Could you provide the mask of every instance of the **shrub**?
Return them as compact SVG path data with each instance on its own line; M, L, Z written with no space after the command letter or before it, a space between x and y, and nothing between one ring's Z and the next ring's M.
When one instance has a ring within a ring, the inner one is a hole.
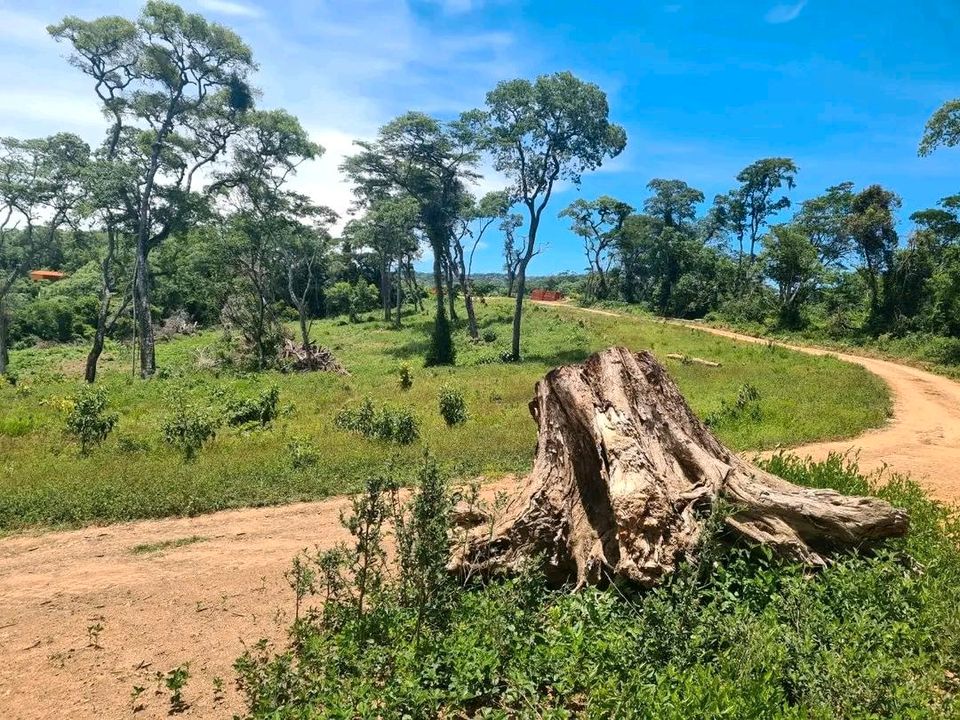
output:
M399 375L399 384L401 389L405 391L413 387L413 381L410 368L408 365L404 365L400 368Z
M119 417L115 414L106 412L107 398L105 391L101 388L94 389L86 386L72 398L72 408L66 417L66 432L80 442L82 454L87 455L91 448L102 443L116 425Z
M226 412L227 423L233 427L249 425L256 425L262 427L268 426L279 415L279 388L275 383L255 397L236 398L228 402Z
M409 410L402 408L377 407L369 398L365 398L358 407L347 407L340 410L335 417L335 424L338 428L359 434L369 438L393 442L406 445L414 442L419 436L419 423L416 418Z
M482 334L481 339L486 343L492 343L497 340L497 336L496 332L490 329L486 329Z
M960 522L950 510L926 498L917 485L897 477L878 490L835 456L821 465L774 457L770 468L795 482L856 493L874 490L909 511L911 533L870 553L847 553L819 572L774 558L769 550L724 543L720 513L715 513L696 562L685 562L656 589L550 589L536 572L521 571L518 577L460 585L439 570L446 552L449 499L429 467L422 472L421 487L411 505L394 504L390 517L398 542L399 578L382 573L383 497L399 483L379 480L358 497L349 524L355 541L339 555L320 554L295 587L324 601L322 611L297 620L289 647L273 655L262 641L235 664L251 717L353 717L364 707L375 717L529 717L533 708L537 717L775 718L958 717L956 669L960 663L960 549ZM367 567L362 617L357 603L356 568Z
M729 421L736 421L746 416L756 423L762 419L762 411L760 405L760 392L754 385L747 383L738 388L737 396L733 402L722 400L720 409L707 414L703 421L710 426L717 426Z
M319 451L313 442L304 436L299 436L292 439L287 445L287 449L290 456L291 464L294 469L302 469L316 465L319 461L320 457Z
M174 413L164 420L162 428L164 442L180 450L186 460L192 460L203 446L215 437L218 423L210 414L194 405L187 403L183 396L174 398Z
M461 391L449 387L445 387L441 389L439 397L439 410L441 415L448 427L452 427L456 425L460 425L466 422L467 414L465 401Z

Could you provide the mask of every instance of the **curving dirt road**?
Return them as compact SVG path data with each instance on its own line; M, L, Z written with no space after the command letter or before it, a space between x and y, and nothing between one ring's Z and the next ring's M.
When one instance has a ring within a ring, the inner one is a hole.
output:
M327 546L346 538L337 518L346 501L342 498L280 507L229 511L199 517L129 523L72 531L19 535L0 540L0 719L167 718L168 692L158 690L156 676L189 661L191 678L183 694L190 707L182 718L228 718L243 707L232 685L232 662L243 650L242 642L264 637L280 640L290 619L291 596L283 577L292 557L311 542ZM796 449L801 454L821 458L831 451L859 448L861 464L867 469L888 465L892 470L913 473L940 499L960 500L960 383L892 362L829 352L873 371L891 385L895 415L889 424L853 440L816 444ZM186 544L158 551L133 553L135 545L180 540ZM749 342L767 341L711 328L701 330ZM225 679L223 699L214 693L214 678ZM485 490L508 489L516 480L505 479ZM819 349L795 348L803 352L827 354ZM135 700L130 697L136 686L144 688Z

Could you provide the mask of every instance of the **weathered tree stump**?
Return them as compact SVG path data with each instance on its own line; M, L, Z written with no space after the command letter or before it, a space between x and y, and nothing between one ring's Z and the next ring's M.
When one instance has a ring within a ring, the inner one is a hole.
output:
M753 466L722 445L691 410L674 383L652 355L614 347L593 355L582 364L556 368L538 382L530 410L539 427L535 465L524 486L493 525L475 529L451 560L451 571L488 574L517 571L535 557L544 557L546 578L553 583L601 584L618 578L649 587L674 570L680 559L694 552L712 507L720 500L731 505L725 521L731 531L753 542L767 544L780 555L815 566L824 566L829 551L905 534L909 525L906 513L877 498L844 496L834 491L802 488Z

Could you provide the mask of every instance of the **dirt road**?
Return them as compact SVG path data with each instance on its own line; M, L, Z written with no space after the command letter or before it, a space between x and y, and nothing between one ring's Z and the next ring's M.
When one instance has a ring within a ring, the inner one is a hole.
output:
M190 707L182 718L228 718L243 707L233 687L232 661L242 652L243 644L264 636L280 640L290 619L291 596L283 577L293 555L316 542L328 546L345 537L338 521L343 499L281 507L221 512L196 518L135 522L81 530L17 536L0 540L0 717L6 720L124 718L164 718L169 708L167 690L158 693L156 676L189 661L191 677L183 694ZM797 449L802 454L822 458L830 451L859 447L864 468L883 466L917 475L936 497L960 500L960 385L942 377L887 361L830 353L873 371L889 383L894 397L894 417L889 424L853 440L817 444ZM192 542L160 551L133 553L134 546L179 540ZM767 341L709 328L703 330L750 342ZM215 699L214 681L218 677L225 681L225 698ZM508 489L515 481L506 480L487 490ZM144 688L135 701L130 698L135 686ZM821 355L822 350L796 348Z

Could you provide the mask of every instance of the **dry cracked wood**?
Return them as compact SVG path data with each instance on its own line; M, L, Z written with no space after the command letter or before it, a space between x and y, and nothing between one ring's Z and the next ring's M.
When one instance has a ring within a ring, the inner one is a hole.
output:
M600 584L619 577L650 587L675 568L681 558L695 552L707 516L718 501L729 503L728 528L754 542L767 544L783 556L816 566L825 564L828 551L904 534L909 526L906 513L877 498L845 496L833 491L798 487L752 465L722 445L692 411L662 366L647 352L635 354L624 348L611 348L589 357L583 364L556 368L539 381L530 408L539 428L535 465L524 486L492 527L476 528L451 560L451 570L463 573L515 572L535 557L544 557L546 577L553 583Z

